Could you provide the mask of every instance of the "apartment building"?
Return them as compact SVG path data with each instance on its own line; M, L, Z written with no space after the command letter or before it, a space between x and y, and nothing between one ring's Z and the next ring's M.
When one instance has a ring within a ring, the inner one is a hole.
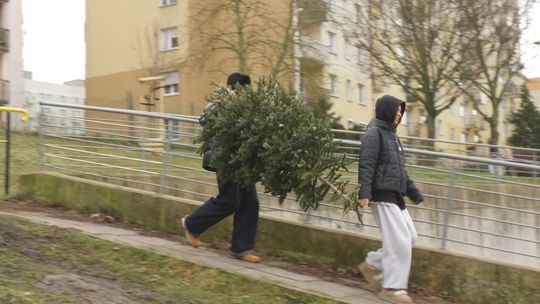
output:
M20 0L0 0L0 105L8 105L12 107L22 107L23 77L22 34L22 9ZM22 128L23 126L19 119L12 119L12 127L16 129Z
M533 78L527 79L526 84L530 94L532 102L534 103L537 109L540 109L540 77L535 77L537 78Z
M210 93L212 80L223 83L228 73L239 70L238 60L227 51L214 53L206 58L203 69L199 68L200 63L194 64L194 57L208 50L209 46L200 40L201 31L219 33L219 26L214 25L204 28L193 22L202 7L212 8L211 1L180 1L172 0L138 1L120 0L114 1L95 0L86 2L87 83L87 104L132 109L141 109L181 114L199 115L206 103L204 98ZM317 98L326 94L334 105L332 110L346 127L368 122L372 115L373 103L369 70L365 67L366 60L330 20L339 19L339 15L360 9L359 0L340 1L339 5L321 0L298 1L297 7L291 6L291 0L269 1L252 0L253 4L265 2L265 8L277 24L287 24L292 9L294 26L298 28L297 34L288 36L282 32L276 31L260 34L270 40L279 43L285 39L290 39L283 55L286 59L282 65L290 69L278 75L285 86L301 90L303 98ZM142 105L149 94L149 84L138 82L141 77L164 76L163 105L149 108ZM248 59L248 70L254 79L264 75L272 75L272 67L263 63L281 50L266 50L266 54L258 59ZM218 20L225 27L230 26L230 20Z
M61 84L50 83L33 80L31 72L25 72L24 87L24 102L23 106L29 113L30 119L24 126L24 130L33 132L39 130L39 117L40 113L44 114L42 123L53 129L55 133L74 134L80 134L85 131L84 110L54 107L41 107L38 103L42 101L55 103L85 105L85 84L83 80L74 80L65 82Z

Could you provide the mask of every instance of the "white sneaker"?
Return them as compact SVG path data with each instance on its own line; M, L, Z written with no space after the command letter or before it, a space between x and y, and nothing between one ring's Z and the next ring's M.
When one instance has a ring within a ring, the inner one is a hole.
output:
M358 269L362 274L364 277L368 282L369 283L365 286L362 287L366 287L365 288L375 292L379 292L382 288L383 275L382 272L376 269L369 266L366 262L362 262L359 266L358 264Z
M391 303L398 304L410 303L414 303L412 299L408 296L408 294L406 290L400 290L382 289L378 294L379 298Z

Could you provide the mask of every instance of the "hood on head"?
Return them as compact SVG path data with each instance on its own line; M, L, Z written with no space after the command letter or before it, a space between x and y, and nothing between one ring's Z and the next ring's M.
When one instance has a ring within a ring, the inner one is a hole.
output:
M401 113L403 117L406 107L406 103L402 100L390 95L385 95L381 97L376 101L376 106L375 110L377 119L390 123L393 123L396 113L397 109L401 106Z
M234 90L236 85L245 86L250 85L251 81L250 76L242 73L236 72L229 75L227 80L227 84L230 88Z

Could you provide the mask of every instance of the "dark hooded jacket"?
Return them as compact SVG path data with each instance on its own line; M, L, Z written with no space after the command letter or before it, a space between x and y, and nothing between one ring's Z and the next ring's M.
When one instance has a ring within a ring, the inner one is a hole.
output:
M385 95L377 100L376 105L376 118L371 121L365 134L362 139L362 144L360 149L359 166L359 183L361 186L359 194L359 198L367 198L373 201L395 203L403 210L405 207L404 196L408 196L413 202L418 203L423 201L423 197L412 180L410 180L405 169L405 159L401 143L396 133L396 129L392 124L399 107L403 116L406 105L404 101L389 95Z

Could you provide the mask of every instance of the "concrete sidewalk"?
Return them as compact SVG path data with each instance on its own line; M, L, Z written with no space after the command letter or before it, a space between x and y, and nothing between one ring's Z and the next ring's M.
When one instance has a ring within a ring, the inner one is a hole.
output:
M102 239L125 244L138 248L150 249L158 253L214 268L227 272L247 276L254 279L268 282L288 288L308 293L316 294L346 303L369 304L373 303L380 304L387 303L377 298L372 292L350 287L322 280L318 278L290 272L280 268L271 266L264 263L254 264L232 259L203 248L196 249L180 243L161 238L140 235L137 231L114 227L103 224L56 218L44 213L20 211L0 211L0 214L14 216L38 223L57 226L63 228L71 228Z

